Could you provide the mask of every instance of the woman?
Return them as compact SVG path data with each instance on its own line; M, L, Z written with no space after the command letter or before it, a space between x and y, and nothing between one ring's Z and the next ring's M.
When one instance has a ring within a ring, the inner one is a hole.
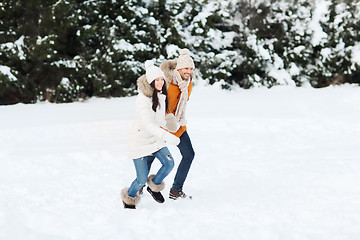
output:
M152 61L145 61L146 74L140 77L137 82L139 93L136 100L136 119L130 134L129 147L129 155L133 160L135 167L137 176L129 188L125 188L121 191L121 195L123 202L125 208L135 209L140 199L139 190L147 183L147 190L157 202L163 203L164 199L161 193L165 186L163 179L170 173L174 166L174 160L165 144L179 145L179 138L165 130L166 121L165 120L165 113L167 110L167 93L164 74L160 68L156 67ZM158 158L162 165L157 174L148 176L149 171L147 163L148 159L153 160L155 157Z

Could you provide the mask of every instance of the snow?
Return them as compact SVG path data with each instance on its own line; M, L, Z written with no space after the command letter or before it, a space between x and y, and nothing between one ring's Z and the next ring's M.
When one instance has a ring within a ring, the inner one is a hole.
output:
M0 73L2 73L4 75L8 76L8 78L12 81L16 81L17 79L11 72L11 68L10 68L6 66L0 65Z
M352 62L357 63L359 66L360 64L360 43L359 43L355 45L352 50Z
M91 240L116 239L274 239L281 240L296 239L319 240L358 239L360 216L359 154L360 128L360 88L348 85L319 89L284 86L245 90L221 91L217 85L207 87L199 83L194 89L189 103L187 116L189 134L192 140L196 155L184 189L186 193L193 196L193 200L177 201L166 199L164 204L157 203L145 192L137 210L124 210L120 198L120 190L131 183L135 176L134 164L127 156L127 136L134 114L135 97L104 99L92 99L88 101L66 104L39 103L32 105L20 104L0 107L0 239L48 240L61 239L87 239ZM166 187L163 193L167 196L175 171L165 179ZM178 165L180 158L177 148L169 147ZM151 171L158 170L159 164L155 161Z
M76 68L76 66L77 62L73 60L58 60L60 61L55 61L50 64L53 65L60 67L58 66L64 66L68 68Z
M120 40L115 41L114 48L116 50L130 51L134 51L135 47L131 44L126 41L127 40L122 39Z
M327 35L322 28L320 24L320 22L325 22L329 21L326 19L325 15L328 10L329 4L330 4L328 0L316 0L315 3L315 11L314 9L312 20L309 26L312 32L313 32L312 43L313 46L320 45L327 37Z
M9 49L15 53L15 51L18 55L19 59L24 60L25 58L25 54L23 50L24 46L24 36L21 36L20 38L13 43L12 42L8 42L6 43L0 44L0 48L3 49Z
M166 46L167 57L168 55L169 57L170 58L176 58L178 55L181 49L176 45L172 44L170 44Z

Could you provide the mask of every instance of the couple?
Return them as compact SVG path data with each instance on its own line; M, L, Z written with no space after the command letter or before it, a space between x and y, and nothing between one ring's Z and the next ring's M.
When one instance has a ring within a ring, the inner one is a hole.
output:
M121 197L125 208L135 209L140 199L140 193L147 182L147 190L157 202L163 203L165 201L161 193L165 186L164 179L170 173L174 166L174 159L165 144L175 145L179 148L182 158L177 170L174 181L169 193L169 198L175 200L181 198L191 198L182 191L183 186L195 154L189 137L186 130L186 122L185 115L186 105L192 90L193 71L195 67L193 60L190 56L190 52L186 49L181 49L178 59L165 61L160 67L155 67L152 61L145 61L146 74L140 77L137 81L139 93L136 100L136 120L131 131L129 143L129 148L130 156L133 160L137 174L136 178L129 187L121 190ZM148 176L151 165L155 158L158 158L162 165L156 174Z

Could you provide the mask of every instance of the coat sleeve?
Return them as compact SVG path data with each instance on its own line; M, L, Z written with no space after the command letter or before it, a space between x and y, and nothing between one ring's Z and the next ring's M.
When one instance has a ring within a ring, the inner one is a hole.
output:
M154 113L149 102L144 99L139 99L136 103L136 108L137 114L142 125L146 131L155 136L162 139L163 135L166 131L159 126L156 122L156 121L154 117Z

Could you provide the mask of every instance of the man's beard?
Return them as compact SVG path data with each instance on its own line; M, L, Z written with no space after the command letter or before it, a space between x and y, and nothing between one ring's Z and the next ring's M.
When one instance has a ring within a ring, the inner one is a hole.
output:
M182 79L186 81L190 79L190 74L183 74Z

